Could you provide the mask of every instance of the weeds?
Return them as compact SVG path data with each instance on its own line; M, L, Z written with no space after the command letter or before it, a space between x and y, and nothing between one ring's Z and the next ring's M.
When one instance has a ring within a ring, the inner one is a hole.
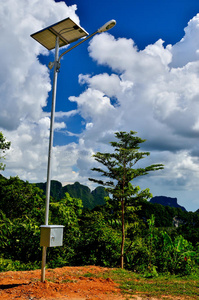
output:
M167 299L178 296L179 297L186 297L186 299L190 299L194 300L199 298L199 275L192 276L181 277L173 275L161 276L153 278L144 278L142 275L133 273L133 272L121 269L114 269L110 271L109 270L108 275L111 279L120 284L120 287L124 294L129 295L138 295L148 297L155 297L159 298L163 296L167 297ZM107 275L103 274L103 277Z

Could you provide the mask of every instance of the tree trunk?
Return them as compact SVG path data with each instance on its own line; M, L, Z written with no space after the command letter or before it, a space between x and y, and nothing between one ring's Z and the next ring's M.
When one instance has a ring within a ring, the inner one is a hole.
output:
M124 266L124 248L125 236L124 215L124 199L121 200L122 212L122 236L121 251L121 264L120 266L123 270Z

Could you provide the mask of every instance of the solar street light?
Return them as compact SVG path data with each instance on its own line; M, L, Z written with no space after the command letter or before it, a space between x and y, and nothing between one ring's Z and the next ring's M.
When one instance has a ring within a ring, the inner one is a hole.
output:
M49 50L53 50L56 46L55 42L57 37L59 37L59 47L61 47L69 44L83 37L88 35L88 34L83 28L78 25L72 20L70 18L66 18L66 19L52 25L37 32L32 34L31 37L33 38Z
M63 20L48 27L37 32L30 36L49 50L55 49L55 58L54 62L50 62L48 66L51 70L54 66L54 76L53 81L52 100L51 117L50 130L49 147L48 156L47 178L46 189L46 193L45 216L45 223L44 227L51 227L55 225L48 225L49 211L50 194L51 168L51 157L53 144L54 126L54 119L56 96L57 82L57 78L58 72L60 68L60 61L63 56L64 55L98 33L104 32L112 28L117 22L114 20L109 21L93 33L89 35L83 28L78 25L72 20L69 17ZM43 245L42 260L41 281L44 282L45 278L45 274L46 254L47 246ZM82 38L82 40L78 43L71 47L65 51L59 56L59 48L70 44Z

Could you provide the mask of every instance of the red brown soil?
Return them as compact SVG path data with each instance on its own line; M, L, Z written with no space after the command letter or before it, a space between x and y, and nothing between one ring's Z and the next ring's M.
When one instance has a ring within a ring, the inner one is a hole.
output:
M87 266L85 267L66 267L46 270L45 279L46 279L44 283L40 282L41 274L41 270L27 271L12 271L0 273L0 299L3 300L7 299L12 300L12 299L29 300L36 300L40 299L44 300L81 300L102 299L120 300L127 299L122 294L118 284L109 278L105 279L101 277L96 277L98 273L102 274L107 272L107 268L103 268L94 266ZM88 278L85 274L89 273L95 274Z
M137 300L156 300L165 299L163 300L171 299L176 300L189 299L191 298L172 297L172 298L165 296L158 298L151 297L144 295L143 296L122 294L118 284L108 277L107 276L111 269L94 266L86 266L82 267L66 267L46 270L45 279L46 279L44 283L41 282L41 270L27 271L12 271L0 273L0 300L43 300L128 300L132 299Z

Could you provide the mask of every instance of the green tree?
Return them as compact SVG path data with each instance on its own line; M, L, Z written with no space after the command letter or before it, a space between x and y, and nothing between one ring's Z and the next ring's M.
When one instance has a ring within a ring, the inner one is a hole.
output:
M121 237L119 231L108 224L106 212L104 214L104 209L100 207L96 209L91 210L84 210L80 222L80 235L76 242L76 247L75 252L79 254L74 257L73 265L80 265L91 264L109 267L114 267L118 266L118 254L121 242Z
M111 146L115 148L113 153L105 153L97 152L94 156L95 160L107 168L104 170L100 168L94 168L91 170L101 173L101 176L107 177L111 180L107 181L90 178L88 179L99 184L107 187L107 191L112 195L112 199L117 201L119 203L121 211L122 227L121 257L121 261L120 265L122 269L124 266L124 254L125 232L125 208L130 205L132 206L135 205L135 201L141 199L148 199L152 197L149 189L147 189L140 191L139 186L133 186L131 182L137 177L148 174L148 172L163 169L163 164L156 164L143 168L134 168L136 163L150 154L149 152L140 152L139 149L140 149L139 144L140 144L146 141L134 135L137 133L133 131L131 131L128 133L120 131L122 132L116 132L115 135L119 141L111 142Z
M5 151L9 149L11 144L10 142L7 142L5 137L4 137L2 132L0 132L0 160L3 159L5 159ZM5 168L5 163L4 165L1 161L0 164L0 170L4 170Z
M30 182L25 182L21 180L17 177L10 177L10 179L6 179L6 178L0 175L0 208L6 216L11 220L22 217L26 216L29 218L34 219L42 224L44 218L45 196L43 195L43 191L38 188L34 185L29 183Z
M44 219L45 196L43 195L43 191L38 188L34 185L23 181L16 177L11 177L7 179L0 174L0 234L2 237L0 244L0 252L2 257L6 259L18 260L24 263L28 263L30 261L39 261L40 257L40 249L39 240L40 230L39 226L43 223Z
M77 255L74 250L78 241L80 234L79 224L79 220L81 216L83 207L82 200L80 199L74 198L69 195L69 193L65 193L65 197L57 202L50 202L50 209L49 224L59 224L64 225L63 242L63 247L55 247L49 248L47 255L47 259L48 267L61 267L66 265L70 265L75 259Z

